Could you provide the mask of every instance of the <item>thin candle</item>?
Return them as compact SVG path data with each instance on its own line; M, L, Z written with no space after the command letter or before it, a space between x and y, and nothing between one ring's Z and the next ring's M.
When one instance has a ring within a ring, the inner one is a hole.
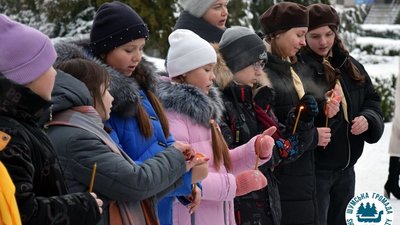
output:
M326 113L325 127L328 127L328 119L329 121L328 113L328 109L327 105L329 101L333 98L335 93L333 89L332 92L330 96L328 97L327 102L325 106L325 115Z
M196 194L197 184L192 184L192 195L194 196Z
M325 109L326 118L325 123L325 127L328 127L328 119L329 121L328 114L328 108L326 104Z
M301 113L301 112L304 108L304 106L300 106L299 109L299 111L295 122L292 134L295 134L297 126Z
M257 170L258 168L259 161L260 159L260 155L259 157L261 150L261 143L260 143L262 140L262 138L257 138L255 143L256 153L256 159L255 168L253 169Z
M97 163L94 163L92 173L90 184L89 188L89 192L92 192L94 183L95 176L97 167Z

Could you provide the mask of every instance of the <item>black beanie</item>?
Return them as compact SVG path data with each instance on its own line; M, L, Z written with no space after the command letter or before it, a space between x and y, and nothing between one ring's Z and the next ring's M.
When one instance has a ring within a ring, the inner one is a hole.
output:
M288 30L292 28L299 27L308 27L309 21L308 13L306 7L300 4L291 2L281 2L272 6L268 9L261 15L259 19L262 27L266 35L273 34L278 31L283 31Z
M99 56L100 54L105 53L130 41L141 38L148 38L149 32L147 26L139 15L129 6L123 3L116 1L102 4L97 11L94 19L92 29L90 35L90 47L92 52L95 56Z
M328 5L320 3L316 4L312 4L306 7L309 13L309 31L313 30L320 27L327 26L332 26L336 28L336 31L339 25L339 17L335 9L329 5Z
M222 56L232 73L235 73L260 60L266 60L267 58L266 47L263 41L258 35L248 28L244 27L237 27L239 26L226 29L219 43L220 48L219 50Z

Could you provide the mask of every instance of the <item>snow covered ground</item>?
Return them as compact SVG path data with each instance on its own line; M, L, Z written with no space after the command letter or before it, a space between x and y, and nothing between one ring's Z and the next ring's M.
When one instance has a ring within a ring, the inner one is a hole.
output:
M356 164L355 168L356 172L356 195L365 192L374 192L383 194L383 187L387 179L389 162L388 147L391 133L392 123L386 123L384 133L380 141L374 144L366 144L364 150L363 154ZM394 209L394 220L393 225L400 225L400 200L395 199L393 196L390 200L391 204Z

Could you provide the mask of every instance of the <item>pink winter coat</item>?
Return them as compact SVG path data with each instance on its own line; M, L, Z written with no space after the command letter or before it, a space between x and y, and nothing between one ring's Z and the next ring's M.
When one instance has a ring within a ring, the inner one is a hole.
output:
M254 169L256 160L256 156L254 147L256 136L247 143L229 151L234 171L228 172L222 163L218 172L213 162L211 130L207 122L212 118L218 118L224 108L217 89L211 89L208 96L204 94L196 88L190 85L163 83L160 86L159 97L165 108L169 123L171 133L177 141L181 141L186 143L190 143L195 150L204 154L210 158L209 162L209 174L202 182L202 199L199 207L192 216L189 214L189 210L179 202L175 201L173 208L174 225L235 225L233 201L236 191L236 182L235 175L245 170ZM261 164L267 162L263 160ZM195 223L190 223L194 219Z

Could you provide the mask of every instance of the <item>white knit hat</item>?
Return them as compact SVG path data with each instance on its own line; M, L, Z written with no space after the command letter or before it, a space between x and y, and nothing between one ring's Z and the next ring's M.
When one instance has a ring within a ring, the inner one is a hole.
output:
M216 0L178 0L178 2L182 7L184 10L188 12L194 16L199 18L202 17L215 1Z
M183 29L178 29L171 33L168 39L170 46L167 57L167 71L170 78L178 76L211 63L216 63L217 59L216 53L213 47L209 43L193 32L189 30Z

